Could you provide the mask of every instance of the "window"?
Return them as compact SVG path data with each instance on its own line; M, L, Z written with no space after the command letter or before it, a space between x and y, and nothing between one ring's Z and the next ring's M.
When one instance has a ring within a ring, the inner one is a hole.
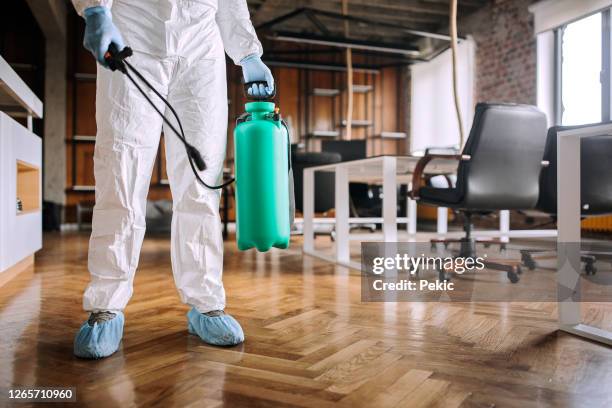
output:
M557 41L557 63L556 122L562 125L579 125L610 120L610 98L605 95L610 95L610 72L609 68L610 30L610 11L608 10L576 21L566 25L557 30L556 35Z
M448 50L427 62L421 62L411 65L411 100L419 103L411 103L410 138L410 152L416 154L423 153L427 148L436 147L460 147L460 134L455 109L452 82L452 66L451 51ZM467 137L473 119L474 103L475 43L471 38L458 43L458 87L464 130Z

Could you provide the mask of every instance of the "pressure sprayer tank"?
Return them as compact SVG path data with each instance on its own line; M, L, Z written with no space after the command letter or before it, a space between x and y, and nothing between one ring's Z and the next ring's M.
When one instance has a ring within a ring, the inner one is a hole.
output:
M261 252L268 251L271 247L284 248L289 247L290 233L289 186L288 173L289 159L288 132L282 122L273 102L259 102L246 103L247 114L239 119L234 132L236 195L236 227L237 245L240 250L246 250L254 247Z

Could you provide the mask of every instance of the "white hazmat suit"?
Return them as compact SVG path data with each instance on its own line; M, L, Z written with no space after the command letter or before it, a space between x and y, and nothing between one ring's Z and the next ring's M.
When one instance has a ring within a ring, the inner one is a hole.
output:
M96 118L98 128L94 158L96 193L88 266L92 278L84 294L84 309L88 311L122 311L133 293L133 280L145 231L145 212L148 189L162 129L164 130L168 174L173 200L171 255L174 278L182 301L192 306L200 313L225 309L225 295L222 281L223 245L219 212L220 191L207 189L198 183L190 167L183 145L163 123L162 119L124 75L98 66ZM199 174L209 184L218 184L221 179L226 146L227 110L225 50L236 64L249 55L261 56L262 49L250 20L245 0L72 0L79 14L89 7L104 6L111 8L113 21L135 54L128 60L173 105L182 121L187 140L201 152L208 168ZM148 92L163 113L165 106L153 94Z

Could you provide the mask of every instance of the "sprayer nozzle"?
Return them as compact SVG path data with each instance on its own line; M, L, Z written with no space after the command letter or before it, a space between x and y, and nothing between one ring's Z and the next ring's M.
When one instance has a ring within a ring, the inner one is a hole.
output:
M194 146L190 145L187 148L187 152L188 154L193 160L198 170L203 171L207 168L205 162L200 153Z

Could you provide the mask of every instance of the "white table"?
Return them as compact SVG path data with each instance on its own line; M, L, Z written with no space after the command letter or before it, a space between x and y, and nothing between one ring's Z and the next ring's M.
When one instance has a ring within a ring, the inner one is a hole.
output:
M351 239L367 240L380 239L377 235L349 234L350 223L382 223L382 240L386 242L398 242L397 224L408 224L408 233L410 237L417 239L417 209L415 200L408 199L406 217L397 217L396 207L397 203L397 184L405 184L411 189L412 175L420 157L410 156L377 156L364 159L306 168L303 177L303 232L304 236L303 253L310 255L351 268L360 269L360 263L350 261L349 243ZM315 172L335 172L335 220L331 221L335 224L335 258L315 249L314 242L314 224L320 222L329 222L329 219L314 219L314 210ZM354 218L349 216L349 182L358 182L383 185L383 209L381 218ZM503 209L500 213L500 222L499 231L476 231L474 235L484 237L494 236L507 240L511 237L533 236L546 237L556 236L556 230L538 230L510 231L510 220L509 211ZM457 160L433 159L424 170L426 175L452 174L457 170ZM447 208L438 208L437 233L439 237L447 236Z
M580 195L581 190L580 181L580 140L583 138L602 135L612 135L612 124L601 124L578 129L561 131L557 134L558 140L557 162L561 164L557 169L558 191L558 263L557 280L559 287L558 302L559 325L561 330L612 346L612 333L593 326L582 324L580 296L580 291L576 290L571 297L567 292L563 292L561 288L579 288L578 284L580 279L580 247L581 233L580 216L581 212Z

